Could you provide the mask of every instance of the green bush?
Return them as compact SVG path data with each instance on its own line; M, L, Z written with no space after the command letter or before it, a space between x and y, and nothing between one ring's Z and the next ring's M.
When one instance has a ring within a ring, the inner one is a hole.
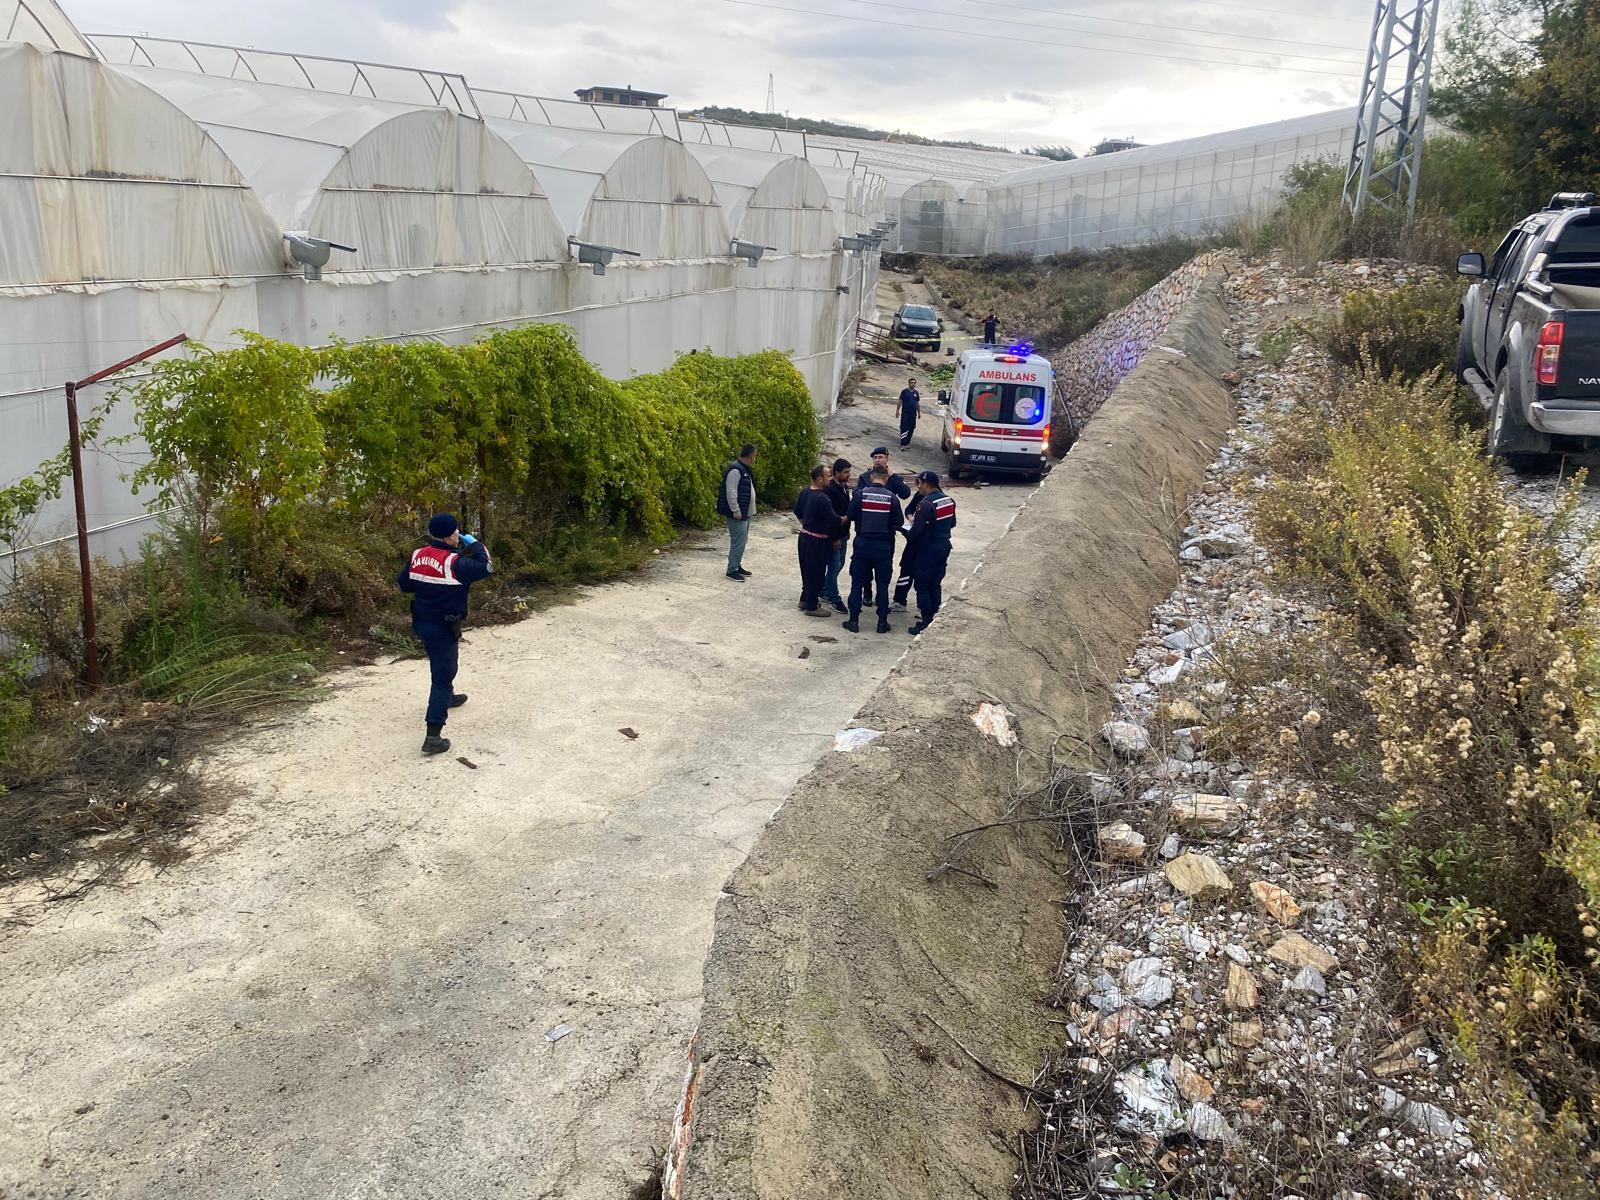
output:
M615 384L584 359L564 326L530 325L497 332L469 345L363 342L307 350L247 334L244 347L158 362L150 379L132 390L139 429L152 458L134 477L203 515L198 546L260 592L301 612L368 616L387 591L386 572L372 557L414 535L419 513L452 507L485 533L509 574L580 577L602 564L630 560L626 540L667 541L678 522L711 525L720 470L746 440L759 446L763 499L786 504L816 458L821 440L804 379L783 354L772 351L732 359L692 352L664 371Z
M1430 371L1449 368L1453 362L1458 332L1457 315L1462 287L1455 281L1429 281L1404 285L1388 291L1363 290L1347 294L1329 337L1329 349L1335 359L1347 366L1358 365L1367 354L1381 375L1415 380Z

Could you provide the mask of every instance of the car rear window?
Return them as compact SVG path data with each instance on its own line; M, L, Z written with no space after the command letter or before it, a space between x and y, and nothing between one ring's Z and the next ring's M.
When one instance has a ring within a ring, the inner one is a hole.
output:
M1600 217L1592 216L1585 219L1575 219L1562 230L1556 243L1550 250L1550 260L1551 264L1600 261Z
M970 385L966 413L973 421L988 423L1031 426L1038 424L1045 416L1044 389L1038 385L1007 383L980 382Z

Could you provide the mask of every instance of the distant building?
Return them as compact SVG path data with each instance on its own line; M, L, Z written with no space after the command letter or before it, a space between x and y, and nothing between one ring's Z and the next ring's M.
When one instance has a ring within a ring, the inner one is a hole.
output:
M642 91L636 91L631 84L625 87L605 86L594 86L576 91L575 95L582 101L593 103L600 103L657 108L665 98L667 94Z
M1090 150L1089 157L1142 148L1146 145L1129 138L1109 138L1099 143Z

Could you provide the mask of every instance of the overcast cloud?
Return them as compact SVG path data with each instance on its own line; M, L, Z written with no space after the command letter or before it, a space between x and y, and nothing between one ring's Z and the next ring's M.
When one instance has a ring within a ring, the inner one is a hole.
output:
M133 33L347 57L460 72L478 86L560 97L589 84L625 84L670 94L669 103L685 109L708 103L762 110L771 72L779 111L1011 146L1066 143L1080 150L1108 135L1158 142L1355 104L1373 5L1366 0L1070 0L759 0L566 0L276 0L271 5L194 0L62 0L69 15L87 33Z

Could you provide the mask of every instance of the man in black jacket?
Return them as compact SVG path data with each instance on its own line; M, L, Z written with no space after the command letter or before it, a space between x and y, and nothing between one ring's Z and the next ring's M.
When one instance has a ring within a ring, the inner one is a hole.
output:
M847 607L839 590L838 581L845 562L849 538L848 515L851 497L851 462L840 457L832 463L831 478L825 490L842 523L832 547L832 555L824 582L823 596L839 614L847 613Z
M941 490L938 474L926 470L916 477L921 499L908 538L917 548L912 570L920 619L909 631L913 636L928 628L942 605L942 585L951 551L951 535L956 523L956 501Z
M757 453L754 444L746 444L741 448L739 456L724 469L716 503L718 513L726 519L729 533L729 549L726 576L741 583L752 574L742 566L742 555L747 545L751 522L755 514L756 481L752 469Z
M492 574L491 559L483 543L469 534L461 534L455 516L443 512L430 518L427 543L412 551L397 580L400 590L412 596L412 626L428 654L431 682L426 714L426 734L421 751L428 756L448 751L451 742L441 735L449 710L466 702L468 696L452 691L458 665L460 627L468 612L468 587Z
M802 582L800 608L809 615L820 616L827 615L818 601L832 556L833 542L840 532L844 519L836 512L827 492L829 473L827 468L817 464L812 470L810 485L798 495L793 512L800 521L798 553Z
M879 634L889 632L889 581L893 563L894 537L905 519L899 499L886 485L887 467L875 465L867 482L858 487L852 499L849 518L856 531L854 551L851 562L852 587L849 602L849 617L842 625L852 633L859 632L859 616L863 606L864 595L875 575Z

